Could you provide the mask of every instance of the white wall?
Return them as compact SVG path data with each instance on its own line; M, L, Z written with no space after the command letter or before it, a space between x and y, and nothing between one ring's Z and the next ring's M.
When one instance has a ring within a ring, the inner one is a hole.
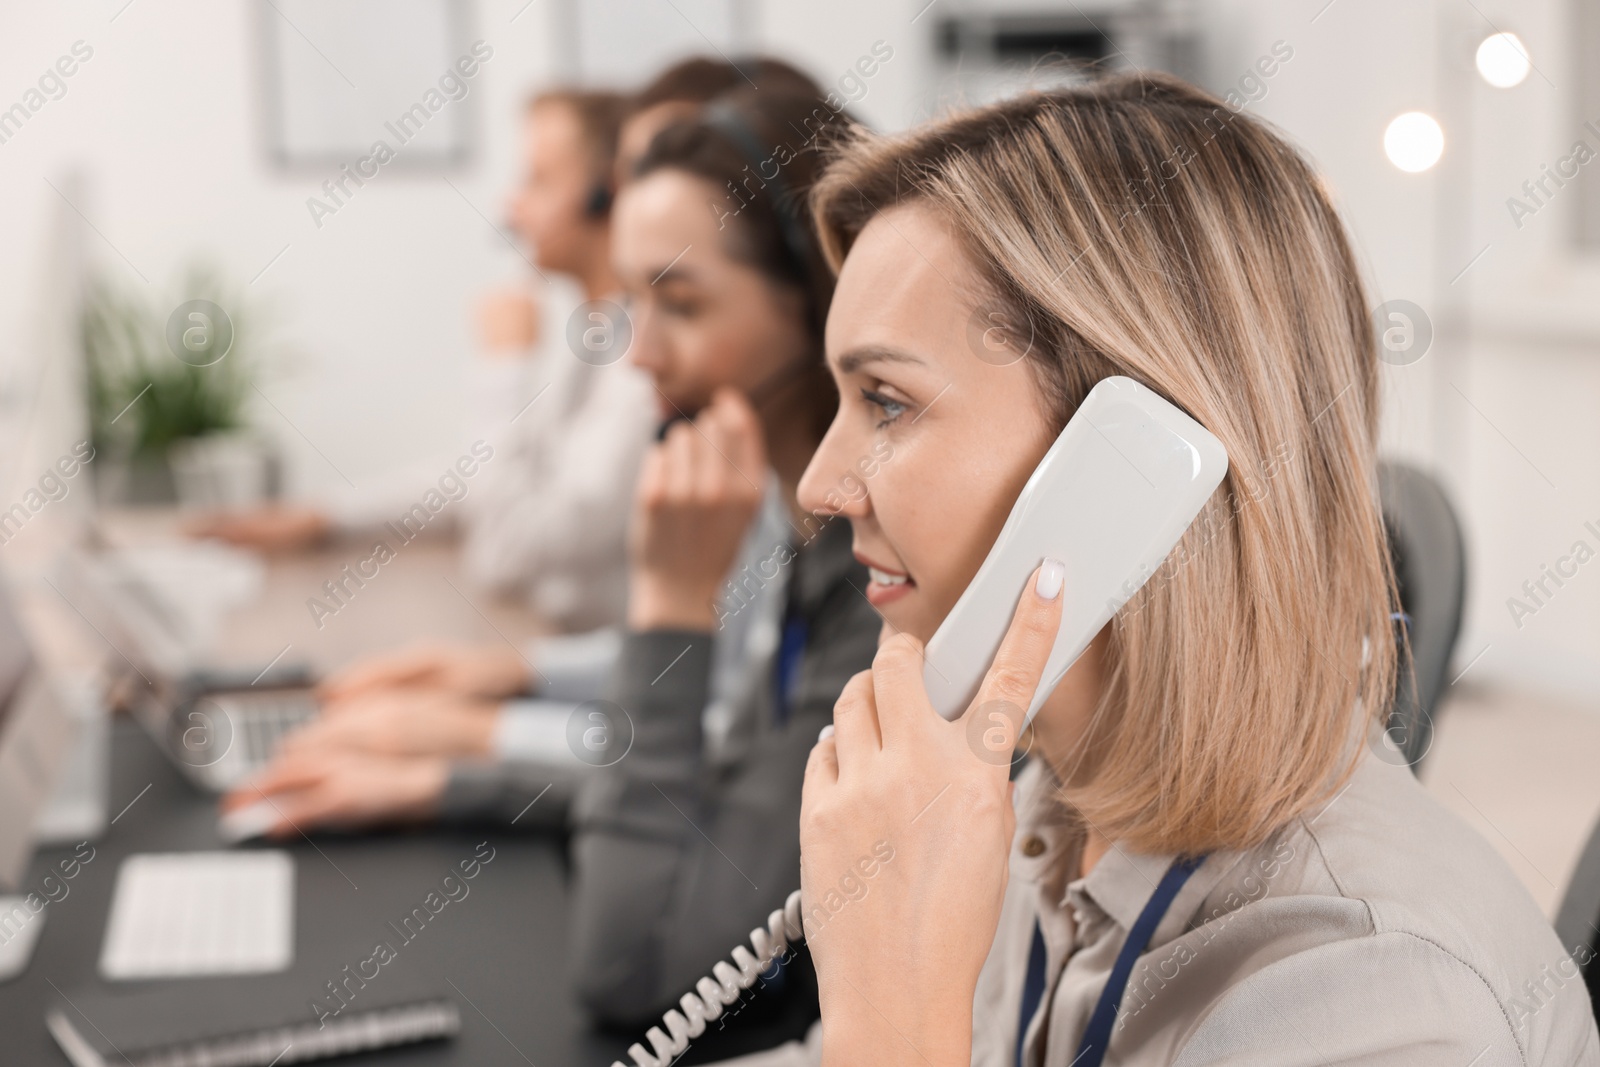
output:
M1409 298L1428 310L1437 332L1433 350L1418 364L1386 368L1385 449L1433 471L1450 491L1467 527L1470 602L1455 667L1469 678L1565 692L1593 702L1600 694L1600 567L1585 567L1518 626L1506 603L1581 538L1600 552L1600 536L1584 531L1584 520L1600 521L1600 417L1600 271L1567 251L1576 192L1570 187L1518 229L1504 201L1582 135L1599 151L1600 138L1583 132L1573 102L1575 45L1567 5L1548 0L1487 4L1400 5L1372 0L1316 0L1288 5L1257 0L1217 0L1229 62L1213 52L1217 71L1240 67L1275 36L1290 41L1297 50L1257 109L1302 144L1326 174L1368 265L1374 299ZM1437 116L1446 129L1446 153L1435 170L1407 175L1384 162L1380 136L1390 117L1415 108ZM1504 91L1487 86L1472 69L1476 44L1495 29L1518 33L1537 68L1521 85Z
M1563 253L1570 194L1515 229L1503 201L1580 135L1566 96L1574 79L1565 4L1552 0L1396 4L1389 0L1194 0L1209 83L1223 91L1280 39L1295 49L1252 110L1281 126L1320 166L1354 233L1376 298L1411 298L1432 314L1439 337L1421 363L1387 370L1386 448L1436 471L1468 521L1473 589L1460 666L1487 646L1469 675L1600 696L1600 561L1589 564L1518 629L1504 603L1600 519L1600 365L1600 277ZM268 409L260 414L291 455L295 485L311 490L340 480L306 439L355 482L457 444L465 404L458 368L471 350L468 309L484 286L526 276L526 267L452 187L437 178L386 174L317 232L303 206L316 183L273 176L259 159L252 6L237 0L134 0L99 0L79 5L15 5L0 41L0 107L80 37L95 47L94 59L0 153L0 200L6 211L0 254L0 385L22 381L41 298L37 278L53 193L43 180L82 164L93 179L94 251L113 273L141 288L155 288L197 253L210 254L240 280L252 278L287 242L290 250L253 286L282 310L281 331L300 355L263 387L292 426ZM856 110L880 128L900 127L928 114L940 97L931 47L934 21L961 8L958 0L914 0L762 0L721 28L834 80L881 39L895 49ZM517 169L516 110L526 91L572 64L567 0L523 0L481 0L475 31L496 49L473 88L486 146L476 162L450 180L492 220ZM1407 176L1384 161L1380 136L1390 117L1415 108L1438 114L1447 129L1446 157L1434 172ZM1515 90L1491 90L1471 72L1471 52L1491 24L1520 33L1540 70ZM616 69L631 70L625 57L672 20L624 21L615 43ZM1486 243L1491 249L1454 285L1448 283ZM111 245L152 280L144 287ZM666 0L606 0L616 9Z
M526 90L540 80L549 57L545 0L509 24L522 2L480 4L476 34L495 48L467 97L490 136L476 163L449 178L468 201L438 177L383 172L318 229L305 206L322 178L280 178L263 163L260 148L254 3L160 2L115 3L19 6L9 13L0 40L0 98L8 104L77 39L95 52L68 82L68 93L39 111L0 150L0 201L7 205L0 267L0 353L12 369L30 361L31 314L39 298L36 274L58 197L48 184L75 167L86 171L92 193L81 209L101 236L89 236L90 252L121 282L153 297L167 293L184 266L196 257L210 258L242 286L288 249L249 289L280 315L278 333L294 349L293 358L261 386L283 417L263 406L257 417L289 451L293 482L309 490L341 481L331 466L357 482L410 459L458 447L463 404L460 364L472 351L467 311L484 286L525 277L528 269L477 212L497 221L516 162L515 117Z

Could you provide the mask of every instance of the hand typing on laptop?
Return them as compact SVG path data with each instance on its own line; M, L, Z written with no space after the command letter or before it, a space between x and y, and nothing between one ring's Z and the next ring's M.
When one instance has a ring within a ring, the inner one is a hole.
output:
M528 690L532 681L532 667L516 650L505 644L482 646L457 643L422 643L396 652L361 660L334 675L319 688L319 696L332 703L363 694L406 687L427 687L485 699L506 698Z
M270 799L275 811L261 813L267 836L285 836L313 827L330 826L349 827L387 821L403 821L430 815L448 780L450 759L488 755L497 714L496 705L440 690L382 689L325 704L322 715L286 739L266 770L237 786L223 801L223 812L235 812Z
M490 756L499 709L496 699L525 689L531 670L514 649L433 643L355 664L320 686L321 715L285 739L268 768L235 788L222 802L227 827L249 828L228 836L286 836L316 827L348 827L431 816L448 781L450 760Z
M498 704L437 689L408 688L367 691L354 696L325 702L321 716L284 740L282 753L305 753L335 748L387 755L432 755L461 757L486 756L490 752Z
M250 827L263 826L262 835L280 839L319 827L351 828L382 822L424 819L432 815L448 780L449 762L441 757L404 757L384 756L353 750L330 749L283 754L265 771L233 790L222 800L223 817L254 808L261 818Z

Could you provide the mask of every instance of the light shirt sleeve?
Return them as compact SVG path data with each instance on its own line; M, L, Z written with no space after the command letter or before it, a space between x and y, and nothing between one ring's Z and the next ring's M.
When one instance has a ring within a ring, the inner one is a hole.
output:
M527 644L527 657L539 673L537 696L545 699L577 703L600 698L614 670L623 645L623 631L617 627L606 627L583 633L536 638Z
M502 704L497 718L492 741L494 757L497 761L582 766L569 745L568 732L573 716L583 707L583 703L563 700L531 699L511 701Z
M527 657L540 674L537 698L506 701L500 706L492 742L493 755L500 760L578 764L570 749L567 733L571 718L585 702L598 699L615 668L622 647L623 633L619 628L604 628L586 633L537 638L527 644Z
M652 388L646 376L627 364L592 367L561 351L545 351L536 374L545 384L525 391L535 398L514 418L504 444L464 507L463 567L470 580L484 587L525 591L535 611L561 626L591 626L619 622L626 603L625 537L635 481L656 422Z

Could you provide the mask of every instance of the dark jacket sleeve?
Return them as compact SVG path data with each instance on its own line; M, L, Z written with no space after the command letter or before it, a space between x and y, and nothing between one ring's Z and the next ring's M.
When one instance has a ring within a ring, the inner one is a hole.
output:
M441 821L453 823L491 822L512 826L519 830L559 831L566 828L571 807L581 781L591 772L588 767L558 767L547 763L508 760L460 762L453 765L436 813Z
M600 1020L626 1025L650 1022L759 927L799 884L798 823L804 767L819 730L832 720L833 703L852 673L870 666L879 619L859 594L841 583L832 603L815 617L787 723L762 729L736 764L707 767L703 754L701 709L706 705L712 638L707 634L667 631L631 634L624 645L615 693L636 727L633 748L627 756L583 784L574 812L572 920L574 985L584 1005ZM754 674L747 696L761 722L772 721L771 662Z

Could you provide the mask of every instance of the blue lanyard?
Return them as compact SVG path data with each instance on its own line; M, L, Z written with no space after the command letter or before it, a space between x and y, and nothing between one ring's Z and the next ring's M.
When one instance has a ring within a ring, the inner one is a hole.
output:
M792 613L785 621L775 667L775 716L777 724L781 726L787 723L800 667L808 637L808 624L805 618L797 613Z
M1150 940L1178 892L1207 856L1176 859L1168 869L1129 932L1084 1033L1073 1067L1099 1067L1108 1048L1112 1030L1135 962L1148 946ZM1040 926L1036 920L1025 982L1016 1042L1015 1065L1021 1067L1023 1039L1042 999L1045 986L1046 949Z

